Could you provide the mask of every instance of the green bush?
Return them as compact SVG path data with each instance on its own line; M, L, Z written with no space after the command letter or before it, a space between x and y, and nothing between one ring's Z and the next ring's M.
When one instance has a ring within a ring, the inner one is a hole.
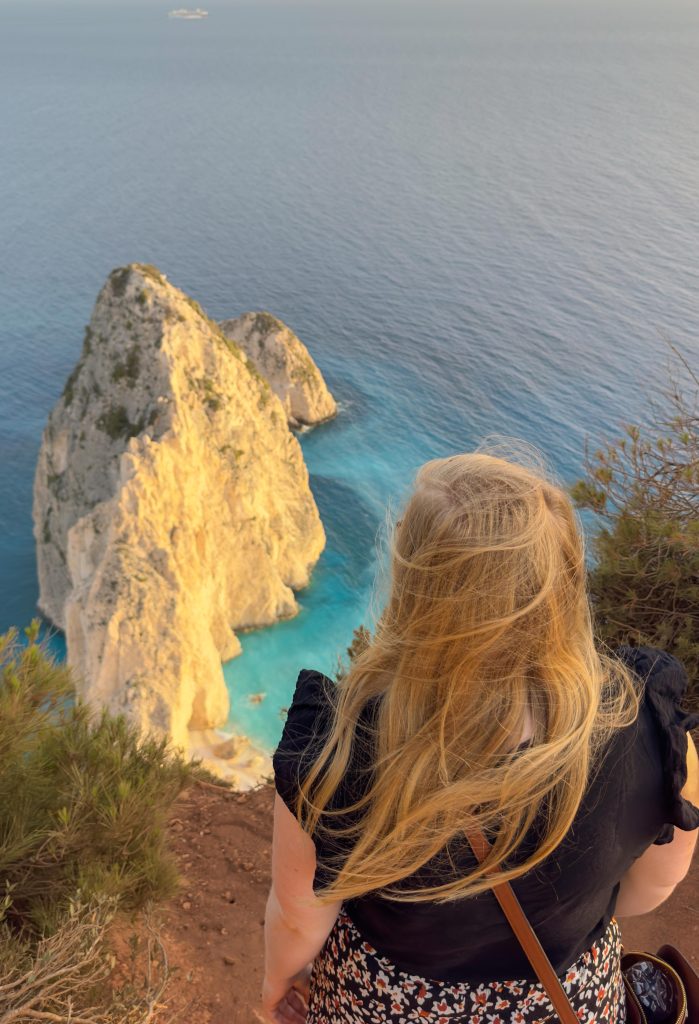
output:
M129 420L128 411L124 405L111 405L97 420L97 427L107 433L112 440L123 438L127 439L141 433L146 423L143 419L133 423Z
M284 330L284 324L277 318L268 312L262 311L255 314L255 318L253 328L261 334L266 334L275 331Z
M67 378L62 394L66 407L71 405L75 392L75 386L83 366L83 360L80 359Z
M586 476L571 489L576 506L593 511L601 525L593 540L594 564L588 578L599 638L610 644L650 644L667 650L683 661L690 678L689 704L699 707L699 380L684 359L676 353L690 382L688 387L680 384L675 373L663 395L663 408L651 404L646 426L624 425L622 437L585 456Z
M145 276L151 279L154 283L162 285L166 283L162 273L160 272L158 268L151 264L137 263L133 266Z
M122 268L117 268L110 273L109 278L112 288L113 294L118 298L123 297L129 284L131 273L131 267L127 266Z
M117 382L125 377L129 386L133 387L137 381L140 370L140 352L138 347L135 343L129 350L124 361L118 361L113 367L111 376L113 381Z
M337 666L335 672L335 678L338 683L346 676L352 661L358 655L368 647L372 639L370 632L363 624L353 630L353 638L346 650L349 661L349 666L338 656Z
M0 874L6 897L3 921L19 935L47 936L60 927L77 899L83 904L106 899L124 909L135 910L175 892L177 880L175 866L166 844L166 822L174 799L193 778L194 767L169 750L165 742L139 737L135 728L120 717L94 714L75 698L69 668L56 664L37 640L38 622L27 629L27 644L21 644L15 628L0 637Z

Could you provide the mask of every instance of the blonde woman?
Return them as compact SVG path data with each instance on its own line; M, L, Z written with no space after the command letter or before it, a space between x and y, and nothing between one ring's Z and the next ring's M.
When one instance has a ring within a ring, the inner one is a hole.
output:
M262 1005L269 1020L294 1024L424 1023L531 1024L552 1018L554 1011L499 908L485 870L498 864L512 884L582 1022L625 1020L617 917L646 913L664 900L688 871L699 825L699 770L688 729L699 722L678 706L687 681L680 662L658 649L638 647L605 652L594 645L586 587L583 546L574 511L566 494L539 471L478 451L424 464L392 537L390 594L369 647L355 659L340 685L315 670L302 670L274 762L277 793L274 818L273 881L266 912L266 970ZM479 867L464 836L477 826L493 843L487 860Z

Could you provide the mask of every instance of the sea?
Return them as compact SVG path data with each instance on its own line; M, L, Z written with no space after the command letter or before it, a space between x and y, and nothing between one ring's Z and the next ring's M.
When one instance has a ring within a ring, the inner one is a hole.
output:
M112 268L135 260L155 264L217 319L265 309L286 321L309 347L341 407L336 420L299 436L328 541L294 619L241 636L243 653L224 667L232 705L229 727L272 750L301 667L333 673L359 623L370 625L386 591L385 535L421 463L502 436L535 444L564 484L581 476L585 449L617 435L622 421L643 422L665 382L674 344L695 362L699 351L699 4L685 0L202 0L210 16L197 22L168 18L168 0L0 0L0 630L27 624L36 613L37 581L31 518L32 479L43 425L77 359L96 294Z

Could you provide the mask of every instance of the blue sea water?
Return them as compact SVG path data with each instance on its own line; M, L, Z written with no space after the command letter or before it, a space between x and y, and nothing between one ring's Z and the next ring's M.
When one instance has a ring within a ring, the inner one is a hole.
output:
M43 424L77 358L95 295L111 268L132 261L153 262L217 318L265 308L287 321L309 346L343 408L337 420L301 438L329 541L295 619L242 637L243 654L224 669L232 696L232 725L271 748L301 666L332 671L358 623L367 621L386 502L399 503L421 461L471 447L491 432L524 437L540 447L566 482L579 474L586 436L594 443L625 419L643 419L649 396L663 380L670 338L692 356L699 352L699 8L694 0L265 0L208 0L210 17L197 23L167 19L168 0L0 0L0 630L35 615L37 588L31 522L32 476ZM247 697L258 691L268 696L256 706Z

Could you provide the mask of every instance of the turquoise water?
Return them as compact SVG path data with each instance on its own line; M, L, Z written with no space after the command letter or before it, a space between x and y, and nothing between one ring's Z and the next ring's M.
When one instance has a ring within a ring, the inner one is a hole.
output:
M338 420L301 437L329 541L295 619L242 637L243 655L226 666L235 726L273 746L300 666L332 670L359 622L367 620L385 503L399 502L418 465L427 458L472 446L490 432L521 436L539 445L566 481L580 471L585 437L597 439L625 418L641 418L666 365L667 337L696 354L699 283L699 98L699 9L693 2L472 0L211 1L206 22L168 20L168 4L146 0L0 0L0 465L0 629L34 615L37 590L31 523L31 482L42 426L75 360L96 293L112 267L136 260L155 263L218 319L249 309L268 309L288 322L309 346L343 408ZM246 696L257 691L268 696L256 706Z

